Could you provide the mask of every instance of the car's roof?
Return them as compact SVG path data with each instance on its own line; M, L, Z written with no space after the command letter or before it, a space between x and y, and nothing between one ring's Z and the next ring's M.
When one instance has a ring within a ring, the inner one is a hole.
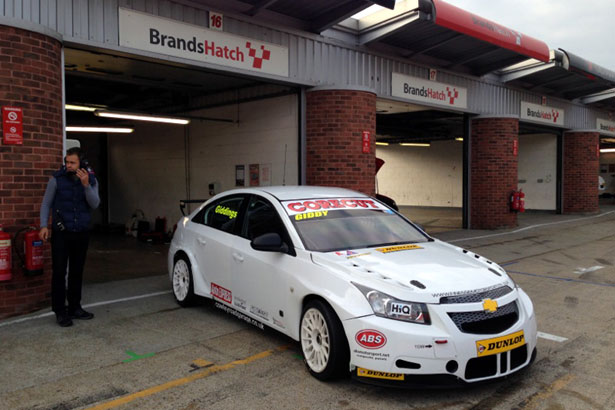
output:
M315 186L267 186L263 187L256 187L244 190L256 193L261 192L269 193L281 201L297 199L310 199L325 198L348 197L367 197L366 194L343 188Z

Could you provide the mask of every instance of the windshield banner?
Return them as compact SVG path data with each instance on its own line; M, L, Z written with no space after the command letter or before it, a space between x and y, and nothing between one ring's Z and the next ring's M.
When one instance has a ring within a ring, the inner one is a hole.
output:
M281 202L288 215L291 216L300 215L305 216L312 214L316 217L326 216L329 211L354 209L377 210L388 211L387 207L375 200L370 198L333 198L330 199L295 200ZM300 217L298 219L308 219Z

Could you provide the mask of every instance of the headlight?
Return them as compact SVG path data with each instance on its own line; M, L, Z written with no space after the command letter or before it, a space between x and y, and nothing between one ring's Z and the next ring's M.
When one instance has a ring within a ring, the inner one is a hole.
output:
M430 319L426 304L402 301L382 292L351 282L356 287L363 293L373 310L375 315L392 319L427 325L430 324Z

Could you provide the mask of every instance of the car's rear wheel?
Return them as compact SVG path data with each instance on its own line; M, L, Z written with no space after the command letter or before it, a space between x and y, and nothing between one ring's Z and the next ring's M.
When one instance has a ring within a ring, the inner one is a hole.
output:
M307 368L313 376L321 380L327 380L348 375L349 369L349 352L348 345L342 324L332 308L321 300L312 300L305 305L302 317L300 334L302 351Z
M185 256L180 256L174 263L172 279L173 293L176 300L180 306L185 307L192 305L195 301L194 288L190 263Z

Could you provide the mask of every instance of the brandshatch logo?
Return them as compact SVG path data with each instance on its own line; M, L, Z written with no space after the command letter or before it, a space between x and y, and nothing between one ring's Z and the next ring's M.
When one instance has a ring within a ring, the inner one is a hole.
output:
M455 88L452 89L452 90L448 87L446 87L447 93L449 100L449 104L453 105L455 101L459 96L459 93L457 89Z
M253 68L261 69L263 60L270 60L271 53L270 50L267 50L264 45L260 45L261 51L261 57L256 57L257 49L253 49L250 42L246 42L246 47L249 51L249 56L253 58Z

